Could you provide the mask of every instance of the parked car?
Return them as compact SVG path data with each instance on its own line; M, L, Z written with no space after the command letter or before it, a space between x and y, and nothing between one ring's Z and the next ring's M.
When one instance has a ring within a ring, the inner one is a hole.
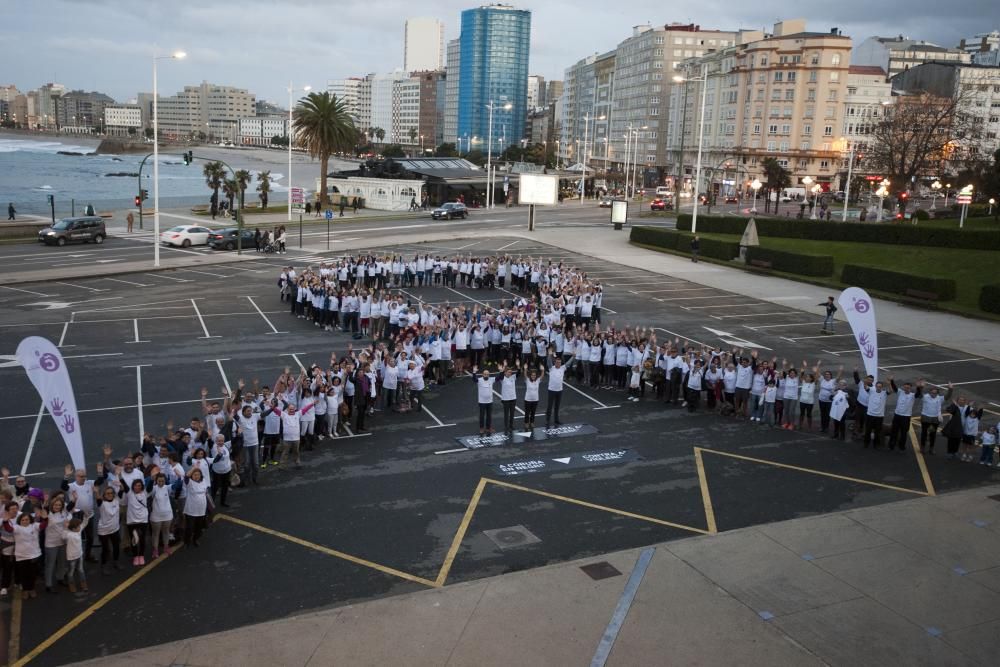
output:
M672 203L665 199L666 198L658 197L653 199L650 205L650 210L655 211L665 211L673 209Z
M466 219L468 215L468 210L464 204L459 202L448 202L433 210L432 213L432 219L445 219L450 220L456 218Z
M732 195L727 195L725 198L725 203L729 204L730 203L739 203L740 200L738 196L734 194L730 194Z
M204 245L208 243L209 235L213 232L209 228L191 225L179 225L161 233L160 242L173 246L189 247L193 245Z
M599 207L604 208L610 208L613 206L613 202L618 201L625 201L624 197L610 196L602 197L599 203Z
M237 240L238 228L225 228L223 229L215 230L210 233L208 240L209 247L214 250L227 250L229 251L237 249ZM254 248L254 232L251 230L244 229L242 233L242 249Z
M63 246L69 243L87 243L91 241L101 245L107 236L105 224L102 218L95 216L86 216L61 219L51 226L41 229L38 233L38 241L47 245L54 245Z

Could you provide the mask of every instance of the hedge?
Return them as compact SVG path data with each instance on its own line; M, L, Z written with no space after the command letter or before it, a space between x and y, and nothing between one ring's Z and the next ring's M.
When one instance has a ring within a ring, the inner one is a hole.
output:
M690 242L693 235L665 229L639 226L631 228L630 241L647 245L678 251L690 255ZM739 243L712 239L700 238L700 255L707 257L729 261L739 256Z
M956 283L953 279L937 278L892 271L864 266L847 264L842 268L841 283L858 286L906 296L908 290L912 290L936 294L939 301L949 301L954 299L956 294Z
M775 218L760 218L755 221L759 236L793 238L827 241L871 243L985 250L1000 250L1000 230L961 230L925 227L909 224L879 224L834 222ZM730 216L718 216L698 215L698 232L743 235L748 219ZM691 231L691 214L682 213L677 216L676 228L681 231Z
M747 247L747 254L746 258L749 265L753 260L769 262L774 270L806 276L829 277L834 273L834 261L832 256L788 252L755 246Z
M979 302L979 306L983 311L995 313L1000 313L1000 284L989 284L983 286L980 293Z

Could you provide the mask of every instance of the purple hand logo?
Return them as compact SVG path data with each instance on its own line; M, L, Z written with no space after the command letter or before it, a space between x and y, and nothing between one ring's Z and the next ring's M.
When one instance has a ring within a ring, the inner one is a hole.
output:
M46 353L39 356L39 367L48 372L52 372L57 371L60 367L60 361L58 357L51 353Z
M875 353L875 348L870 339L869 335L863 331L858 336L858 342L864 356L869 359L874 357Z
M854 310L859 313L866 313L871 309L871 304L865 299L855 299L853 303Z
M57 397L54 397L50 405L50 411L53 417L60 417L63 415L65 406L63 402Z
M66 433L74 433L76 426L75 421L72 416L67 414L63 419L63 428Z

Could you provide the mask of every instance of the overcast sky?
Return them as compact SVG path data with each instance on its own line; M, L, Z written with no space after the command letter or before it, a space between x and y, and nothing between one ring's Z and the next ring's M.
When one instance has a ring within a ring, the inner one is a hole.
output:
M261 98L287 105L288 80L322 89L326 80L402 68L404 20L411 16L430 16L444 20L447 40L458 36L461 10L477 5L459 0L413 1L271 0L136 2L129 0L9 0L0 31L3 56L0 62L0 84L14 83L23 91L53 80L74 89L99 90L122 102L151 87L151 57L155 43L164 53L181 48L189 54L184 62L160 62L159 94L166 95L203 80L246 88ZM632 0L627 3L585 0L535 0L514 5L533 11L530 72L561 80L565 68L590 53L607 51L631 34L632 25L691 21L709 29L769 28L779 18L806 18L809 30L826 31L836 26L859 43L868 36L901 34L953 47L961 37L1000 28L1000 4L995 0L963 0L954 4L937 0L889 0L878 3L861 0L813 3L804 15L789 9L794 3L769 0L747 3L702 0L696 3Z

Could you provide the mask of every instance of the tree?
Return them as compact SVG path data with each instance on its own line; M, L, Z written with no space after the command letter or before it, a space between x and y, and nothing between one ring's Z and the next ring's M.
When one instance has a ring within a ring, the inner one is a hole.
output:
M887 177L897 191L907 188L909 184L924 176L942 177L949 169L949 164L965 152L965 146L978 138L980 126L978 118L963 111L971 102L963 91L951 97L943 97L926 93L897 96L894 104L887 106L881 120L872 126L869 145L865 158L870 170Z
M473 163L481 166L481 165L485 164L485 155L479 148L468 151L465 155L465 159Z
M328 167L330 155L337 152L350 150L356 142L357 131L345 103L328 92L312 92L300 100L293 112L293 124L299 143L305 147L311 157L319 159L321 172L320 180L319 205L323 206L327 201L327 189Z
M406 156L405 152L402 147L398 144L390 144L384 148L381 152L384 157L404 157Z
M144 132L144 136L149 139L153 139L154 132L152 128L145 128Z
M459 154L454 143L445 142L441 144L435 149L434 156L439 157L459 157Z
M259 194L262 209L266 209L268 205L268 200L270 189L270 171L268 170L257 173L257 180L258 184L256 190Z
M241 207L245 202L245 192L247 187L253 180L253 175L247 170L240 169L235 172L235 178L238 188L237 193L238 191Z
M230 212L234 210L234 200L239 192L239 184L235 179L227 178L222 181L222 188L224 196L227 198L229 205L228 209Z
M379 127L380 128L375 128L375 135L379 143L382 143L384 139L386 134L385 130Z
M226 170L223 164L217 161L213 161L205 164L203 168L203 174L206 180L206 184L213 192L212 208L213 212L213 217L218 205L218 198L219 190L222 186L226 175Z
M408 131L408 134L411 144L416 143L416 139L418 134L415 128L411 127Z
M276 145L284 147L288 146L289 141L287 136L279 135L274 135L270 140L270 145Z
M776 192L774 215L778 215L778 207L780 200L780 193L782 189L787 188L790 184L790 174L785 168L780 165L776 159L768 157L764 159L761 163L766 179L768 194L765 201L767 209L767 204L770 200L770 192Z

